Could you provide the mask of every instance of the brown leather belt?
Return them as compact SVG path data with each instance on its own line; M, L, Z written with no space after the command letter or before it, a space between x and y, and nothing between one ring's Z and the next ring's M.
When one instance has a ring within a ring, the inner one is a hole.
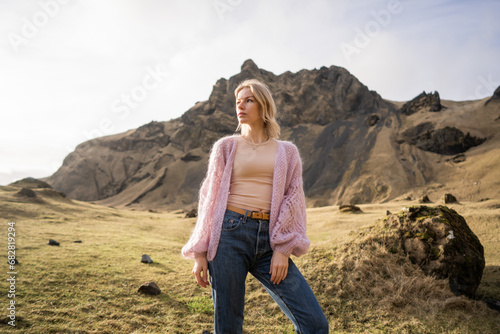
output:
M270 220L270 214L268 213L261 212L255 211L251 211L242 209L230 206L227 206L227 210L228 210L244 215L246 211L247 211L250 213L246 216L252 219L269 220Z

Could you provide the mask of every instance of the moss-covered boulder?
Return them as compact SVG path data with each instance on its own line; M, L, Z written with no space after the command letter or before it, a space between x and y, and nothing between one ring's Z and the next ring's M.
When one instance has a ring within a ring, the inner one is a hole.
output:
M473 297L480 283L485 263L483 247L475 234L471 231L464 218L455 211L445 206L430 207L426 206L413 206L405 209L401 212L387 216L378 225L384 229L384 243L393 252L403 252L428 275L438 278L448 278L451 291L458 295L463 294Z

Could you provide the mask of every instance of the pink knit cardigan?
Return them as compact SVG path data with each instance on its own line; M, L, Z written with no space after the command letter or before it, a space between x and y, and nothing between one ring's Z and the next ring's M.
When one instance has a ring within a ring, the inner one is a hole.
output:
M307 252L310 242L306 236L306 210L302 178L302 164L298 150L293 143L279 140L275 162L269 226L270 242L272 249L288 256L292 255L299 256ZM193 232L188 242L182 249L182 255L187 258L193 258L206 252L208 261L212 261L216 254L220 237L223 218L225 213L229 191L234 158L236 150L237 135L232 135L218 140L213 146L209 161L207 174L200 188L198 207L198 218Z

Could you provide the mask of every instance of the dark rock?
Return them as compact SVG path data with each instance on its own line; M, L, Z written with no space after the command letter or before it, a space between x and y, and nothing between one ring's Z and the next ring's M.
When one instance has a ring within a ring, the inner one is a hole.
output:
M500 301L492 298L485 298L484 301L488 307L494 310L499 311L500 311Z
M198 209L194 208L192 209L187 212L186 211L185 218L192 218L197 217L197 210Z
M373 126L377 124L380 119L381 118L377 115L375 114L368 116L367 122L369 126Z
M413 198L411 195L409 195L405 197L404 200L410 201L414 199Z
M74 243L82 243L82 241L81 240L78 240L74 241Z
M425 91L410 101L404 104L399 111L403 114L408 115L414 114L416 112L424 108L428 108L429 111L434 112L438 112L443 108L440 102L440 97L437 91L431 94L427 94Z
M362 211L358 206L354 205L340 205L339 207L339 211L343 213L362 213Z
M14 264L13 264L9 262L13 260L9 260L8 259L7 264L12 265L16 265L20 263L18 262L17 258L12 259L14 260Z
M491 98L487 101L486 100L485 105L488 105L490 102L495 101L497 102L500 101L500 85L495 91ZM496 119L496 120L500 119L500 116Z
M468 132L465 136L462 131L453 127L447 127L435 130L433 124L429 122L424 122L403 132L402 136L406 142L419 148L425 151L448 155L454 155L465 152L470 148L482 144L487 138L472 137Z
M153 261L147 254L143 254L141 260L142 263L153 263Z
M146 283L145 283L139 287L138 292L143 293L149 295L157 295L161 293L161 291L157 285L153 282L148 282Z
M17 192L17 195L23 197L32 198L36 198L37 196L35 192L31 189L27 188L22 188L21 190Z
M55 246L59 246L60 244L60 243L52 239L50 239L48 245Z
M198 161L202 159L202 157L200 156L191 154L191 152L189 152L184 155L184 156L180 158L181 160L187 162L194 161Z
M444 196L444 200L445 204L456 203L458 203L458 201L456 197L454 195L450 194L445 194Z
M422 203L432 203L427 195L424 195L420 200L419 202Z
M388 210L386 210L386 215L391 215L392 213Z
M466 158L465 154L461 153L451 158L447 159L446 160L446 161L456 163L460 163L465 161L466 159Z
M469 228L464 218L455 211L445 206L430 207L426 206L416 206L408 208L402 212L388 216L383 221L384 227L395 232L396 238L392 239L388 238L386 245L391 248L400 247L413 263L417 265L428 275L441 279L448 279L450 288L457 295L465 294L470 297L474 297L476 290L480 283L485 265L484 250L478 238Z

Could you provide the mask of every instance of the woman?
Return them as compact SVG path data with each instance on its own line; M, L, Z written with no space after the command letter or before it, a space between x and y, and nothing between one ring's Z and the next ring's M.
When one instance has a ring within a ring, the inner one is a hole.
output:
M227 136L217 141L212 148L207 174L199 192L198 220L190 239L181 251L185 257L195 259L193 272L199 285L206 287L211 284L215 316L215 333L242 333L245 289L245 280L248 272L257 278L293 323L297 333L328 333L328 323L311 289L289 256L299 256L307 252L310 243L306 236L306 223L305 200L302 185L302 166L298 150L292 143L278 140L280 129L275 119L276 107L268 87L259 81L252 79L241 83L235 90L237 116L242 135Z

